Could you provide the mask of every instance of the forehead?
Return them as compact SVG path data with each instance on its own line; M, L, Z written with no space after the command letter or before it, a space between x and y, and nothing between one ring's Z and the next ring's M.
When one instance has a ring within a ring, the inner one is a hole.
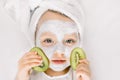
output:
M43 38L50 37L60 37L55 34L51 32L45 32L41 34L43 35L39 36ZM73 37L77 37L77 33L71 33L69 34L64 34L63 36L64 38Z
M40 36L42 34L48 32L59 35L59 36L67 34L78 33L77 25L73 22L68 22L57 20L48 20L50 21L45 21L40 27L38 31Z

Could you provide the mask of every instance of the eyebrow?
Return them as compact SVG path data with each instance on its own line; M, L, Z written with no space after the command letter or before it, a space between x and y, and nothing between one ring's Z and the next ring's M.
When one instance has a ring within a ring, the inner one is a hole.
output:
M69 38L78 40L77 39L77 35L74 33L70 34L66 34L64 37L64 39Z
M56 38L55 35L56 34L54 34L50 32L51 33L47 32L45 32L41 34L40 37L41 38L48 38L46 37Z
M64 35L66 36L72 36L77 34L74 32L73 33L67 34Z
M49 31L47 32L43 32L42 35L55 35L55 34Z

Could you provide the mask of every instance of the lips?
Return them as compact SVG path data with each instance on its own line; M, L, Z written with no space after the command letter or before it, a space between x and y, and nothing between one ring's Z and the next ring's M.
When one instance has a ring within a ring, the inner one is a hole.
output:
M52 60L52 63L57 64L63 64L67 61L65 60Z

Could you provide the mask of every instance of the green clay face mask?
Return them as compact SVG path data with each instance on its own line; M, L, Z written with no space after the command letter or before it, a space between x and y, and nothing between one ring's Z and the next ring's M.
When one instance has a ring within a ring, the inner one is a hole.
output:
M61 71L65 69L69 66L70 66L70 54L72 50L76 47L79 47L80 43L79 33L77 27L77 25L73 22L67 22L59 20L50 20L46 21L41 25L39 30L37 31L36 40L36 46L41 48L44 52L48 58L50 62L50 68L55 71ZM43 46L45 45L41 43L44 43L48 45L49 46ZM69 45L70 43L74 43L70 46ZM51 36L52 35L54 36ZM69 36L70 35L72 36ZM49 45L50 44L52 45ZM62 55L64 56L61 56Z

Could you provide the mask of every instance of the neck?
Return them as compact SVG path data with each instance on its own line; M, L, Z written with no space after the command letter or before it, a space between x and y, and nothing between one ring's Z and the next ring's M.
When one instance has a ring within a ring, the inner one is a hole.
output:
M61 71L54 71L51 69L50 68L46 71L45 72L47 75L52 76L60 76L65 74L69 71L70 67L66 68L65 70Z

